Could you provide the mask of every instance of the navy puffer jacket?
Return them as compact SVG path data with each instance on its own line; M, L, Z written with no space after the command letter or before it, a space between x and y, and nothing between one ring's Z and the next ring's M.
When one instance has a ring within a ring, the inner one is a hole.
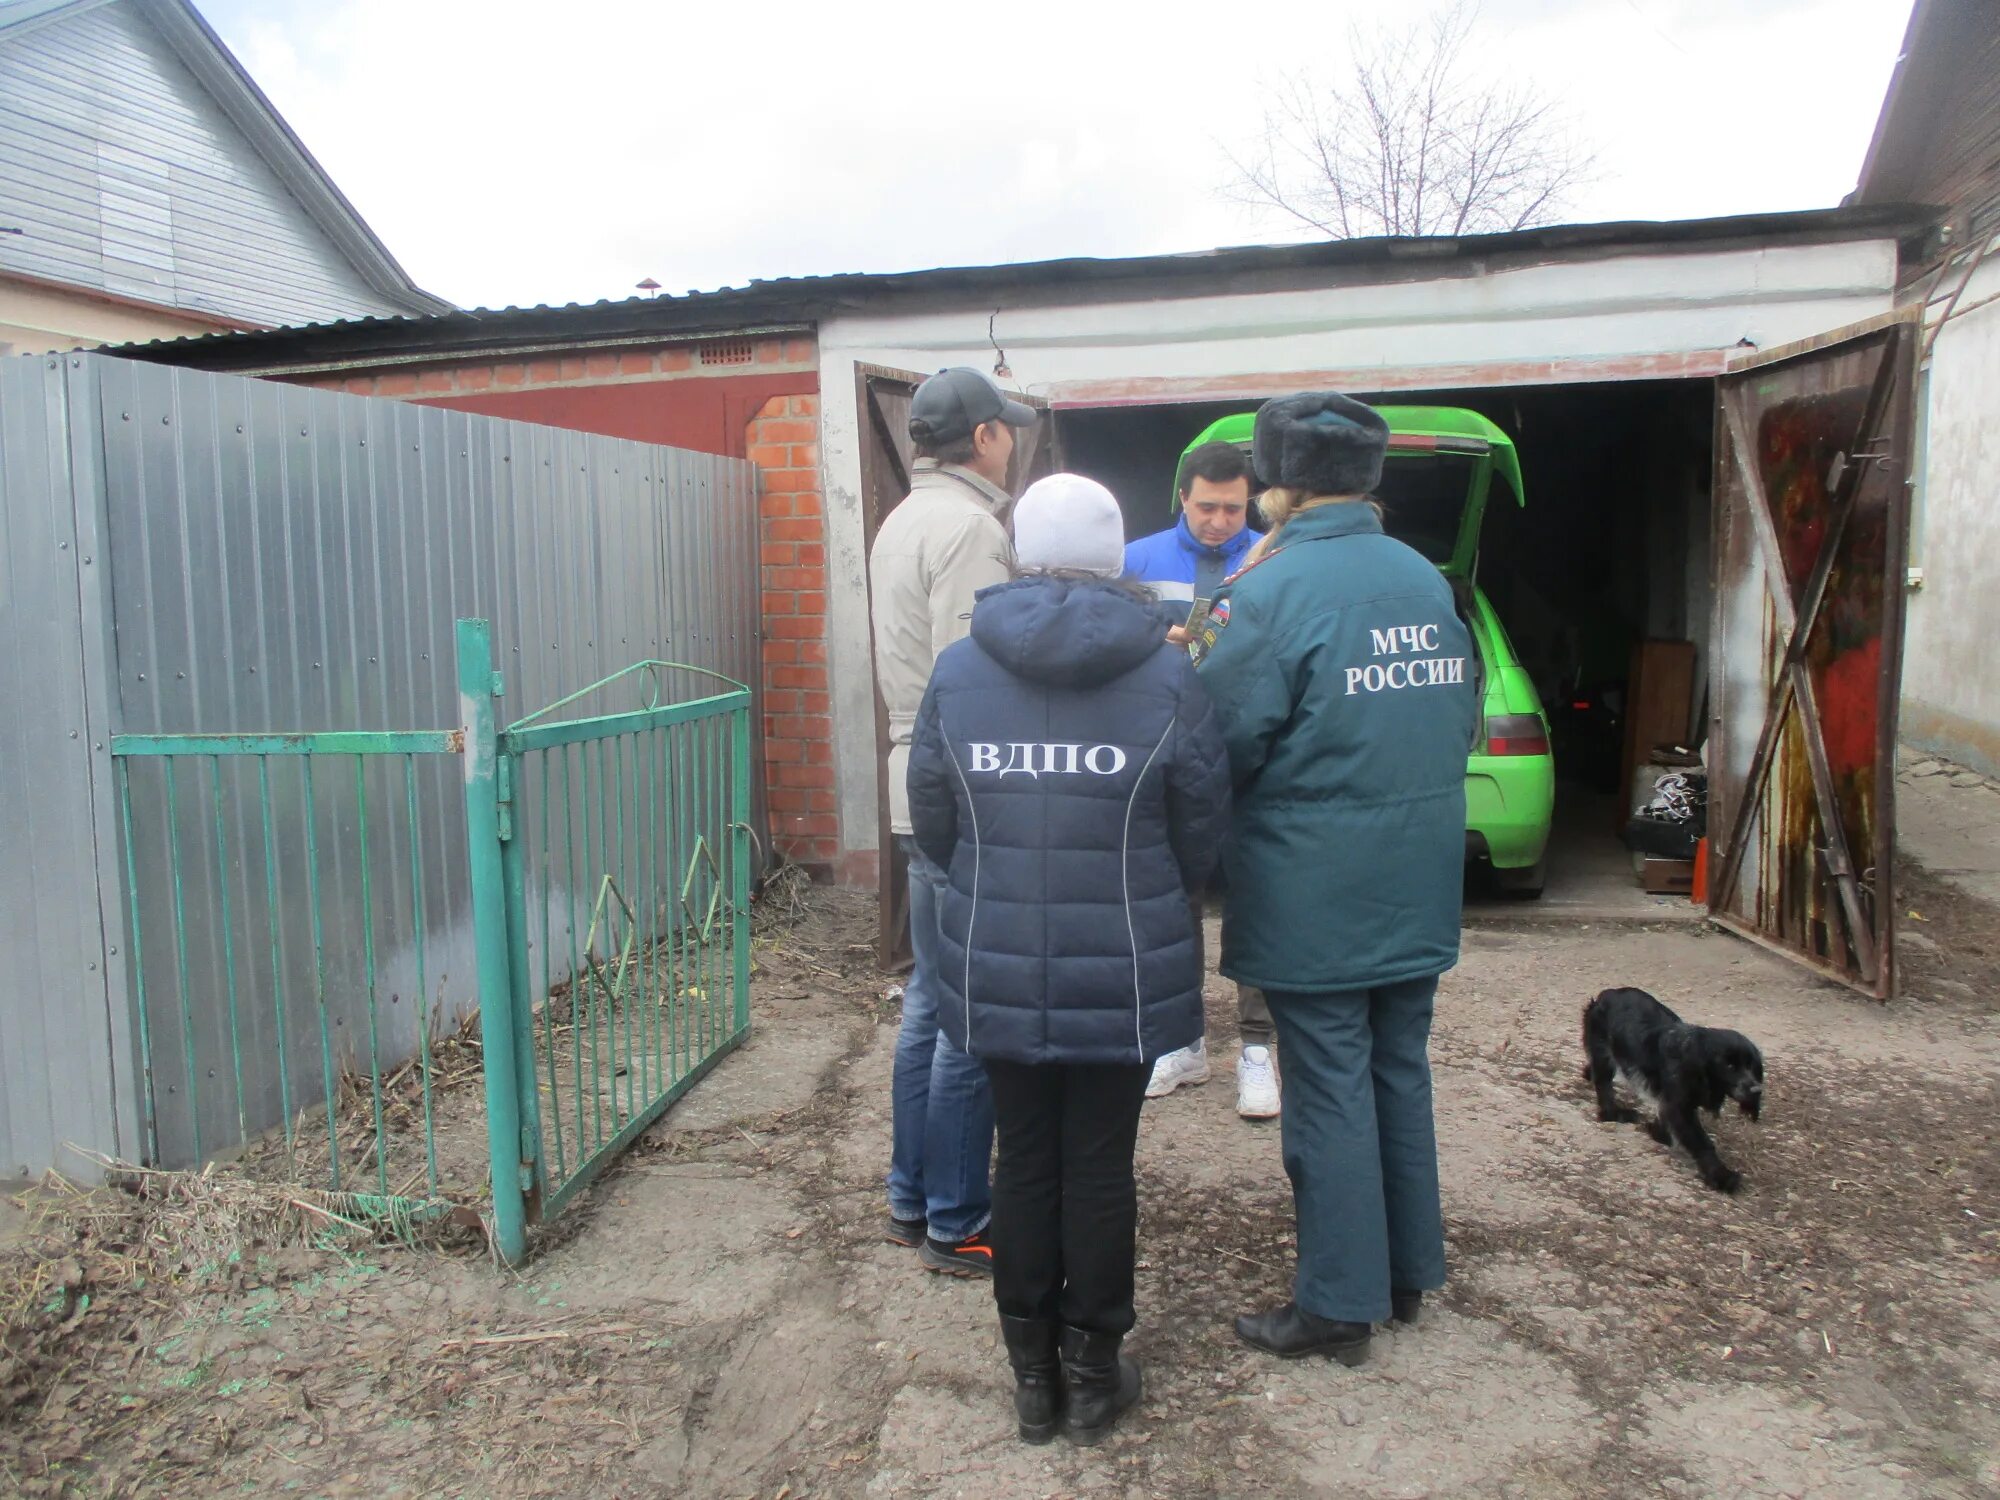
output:
M1150 601L1114 584L1037 575L985 590L974 605L970 637L940 654L915 727L907 781L915 839L950 876L941 908L941 1024L955 1044L976 1057L1027 1063L1139 1064L1194 1041L1201 1034L1201 969L1189 896L1211 873L1228 822L1228 759L1212 709L1185 653L1166 645Z

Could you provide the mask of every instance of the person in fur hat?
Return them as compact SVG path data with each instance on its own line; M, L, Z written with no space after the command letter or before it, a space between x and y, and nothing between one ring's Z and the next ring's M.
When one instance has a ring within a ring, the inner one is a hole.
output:
M1427 1045L1438 977L1457 961L1464 848L1466 758L1475 720L1471 641L1437 567L1385 533L1373 491L1387 455L1388 424L1368 405L1328 391L1270 400L1257 413L1252 453L1271 529L1252 560L1223 588L1194 648L1227 745L1237 813L1225 859L1228 893L1220 971L1268 993L1286 1081L1282 1155L1295 1197L1298 1263L1292 1300L1235 1322L1242 1339L1278 1356L1328 1355L1352 1366L1365 1360L1376 1321L1416 1322L1424 1293L1444 1283L1444 1250Z

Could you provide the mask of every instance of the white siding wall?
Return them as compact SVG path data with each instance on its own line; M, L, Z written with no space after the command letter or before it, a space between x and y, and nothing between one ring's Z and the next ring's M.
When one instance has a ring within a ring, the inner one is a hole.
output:
M0 270L255 324L284 325L401 312L365 282L148 22L117 3L0 40L0 222L24 233L0 235Z

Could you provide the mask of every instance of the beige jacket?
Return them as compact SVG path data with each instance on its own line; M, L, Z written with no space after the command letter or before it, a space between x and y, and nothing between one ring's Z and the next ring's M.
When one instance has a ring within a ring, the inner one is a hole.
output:
M916 717L938 653L967 635L975 593L1011 577L1014 553L1001 519L1011 502L1005 493L966 468L920 458L912 466L910 495L882 522L870 553L871 606L877 683L887 709L891 742L888 760L888 783L892 833L911 832L906 781L909 747Z

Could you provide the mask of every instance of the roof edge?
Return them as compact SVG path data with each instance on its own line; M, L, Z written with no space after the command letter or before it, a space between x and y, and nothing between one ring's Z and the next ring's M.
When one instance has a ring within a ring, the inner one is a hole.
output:
M224 42L188 0L130 0L140 15L160 33L196 78L213 96L322 230L371 287L392 302L418 315L454 312L455 305L417 286Z

